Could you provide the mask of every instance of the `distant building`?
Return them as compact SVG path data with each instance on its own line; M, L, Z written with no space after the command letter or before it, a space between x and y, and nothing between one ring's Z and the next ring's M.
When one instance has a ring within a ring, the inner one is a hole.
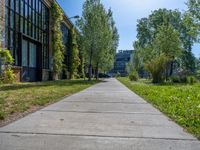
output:
M114 66L114 70L113 68L112 73L116 74L119 73L123 76L127 75L126 67L128 63L129 63L131 59L133 54L133 50L120 50L116 55Z

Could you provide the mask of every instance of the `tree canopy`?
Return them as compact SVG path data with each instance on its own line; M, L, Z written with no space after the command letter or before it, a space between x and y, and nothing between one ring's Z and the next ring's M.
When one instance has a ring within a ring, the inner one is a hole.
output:
M194 22L187 11L183 15L180 11L176 10L159 9L152 12L147 18L143 18L138 20L137 29L137 39L134 43L134 47L136 51L134 60L135 68L139 70L144 67L145 63L158 55L163 54L168 58L166 59L171 61L165 67L166 76L167 74L171 75L173 71L174 62L179 63L183 70L187 70L193 72L195 68L195 58L192 52L192 47L196 39L196 35L192 33L196 33L196 28L190 26Z
M83 5L83 10L81 19L77 22L77 24L79 28L82 44L82 49L84 49L84 54L85 60L88 65L89 80L91 80L92 74L92 70L96 70L96 75L98 78L98 71L101 70L108 71L112 66L114 62L114 57L118 45L119 37L112 14L111 10L107 11L104 7L100 0L86 0L84 4Z

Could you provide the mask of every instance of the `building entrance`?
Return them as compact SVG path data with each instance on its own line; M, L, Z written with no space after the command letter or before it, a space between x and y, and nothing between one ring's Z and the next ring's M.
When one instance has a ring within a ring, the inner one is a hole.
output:
M23 70L22 68L22 81L29 82L33 82L38 80L37 77L37 65L38 67L37 62L37 46L36 44L31 42L24 39L22 41L22 55L21 59L23 61L21 62Z

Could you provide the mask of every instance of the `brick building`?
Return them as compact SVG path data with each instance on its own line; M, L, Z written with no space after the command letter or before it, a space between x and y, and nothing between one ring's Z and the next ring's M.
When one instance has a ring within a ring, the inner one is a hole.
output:
M5 26L5 6L4 8L5 4L5 0L1 0L0 3L0 25L1 29L0 27L1 31L0 29L1 35L0 36L3 36L4 34L3 32L5 29L4 30ZM0 47L4 47L3 43L5 42L1 41L5 38L1 37L0 38L1 42L0 40Z
M10 50L10 52L14 59L14 63L13 67L18 81L35 81L50 80L52 77L52 54L51 45L52 43L51 38L52 34L51 27L51 14L50 10L51 6L55 0L0 0L0 4L1 26L3 30L3 40L1 45L5 48ZM64 34L63 41L64 44L69 42L64 40L69 40L69 30L74 26L63 11L64 20L62 24L62 31Z

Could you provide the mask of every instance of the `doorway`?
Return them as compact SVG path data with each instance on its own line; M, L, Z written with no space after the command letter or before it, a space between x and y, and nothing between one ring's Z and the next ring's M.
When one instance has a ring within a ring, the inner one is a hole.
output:
M21 62L23 70L22 73L22 81L27 82L33 82L38 80L37 77L37 45L34 43L24 39L22 41L22 62Z

